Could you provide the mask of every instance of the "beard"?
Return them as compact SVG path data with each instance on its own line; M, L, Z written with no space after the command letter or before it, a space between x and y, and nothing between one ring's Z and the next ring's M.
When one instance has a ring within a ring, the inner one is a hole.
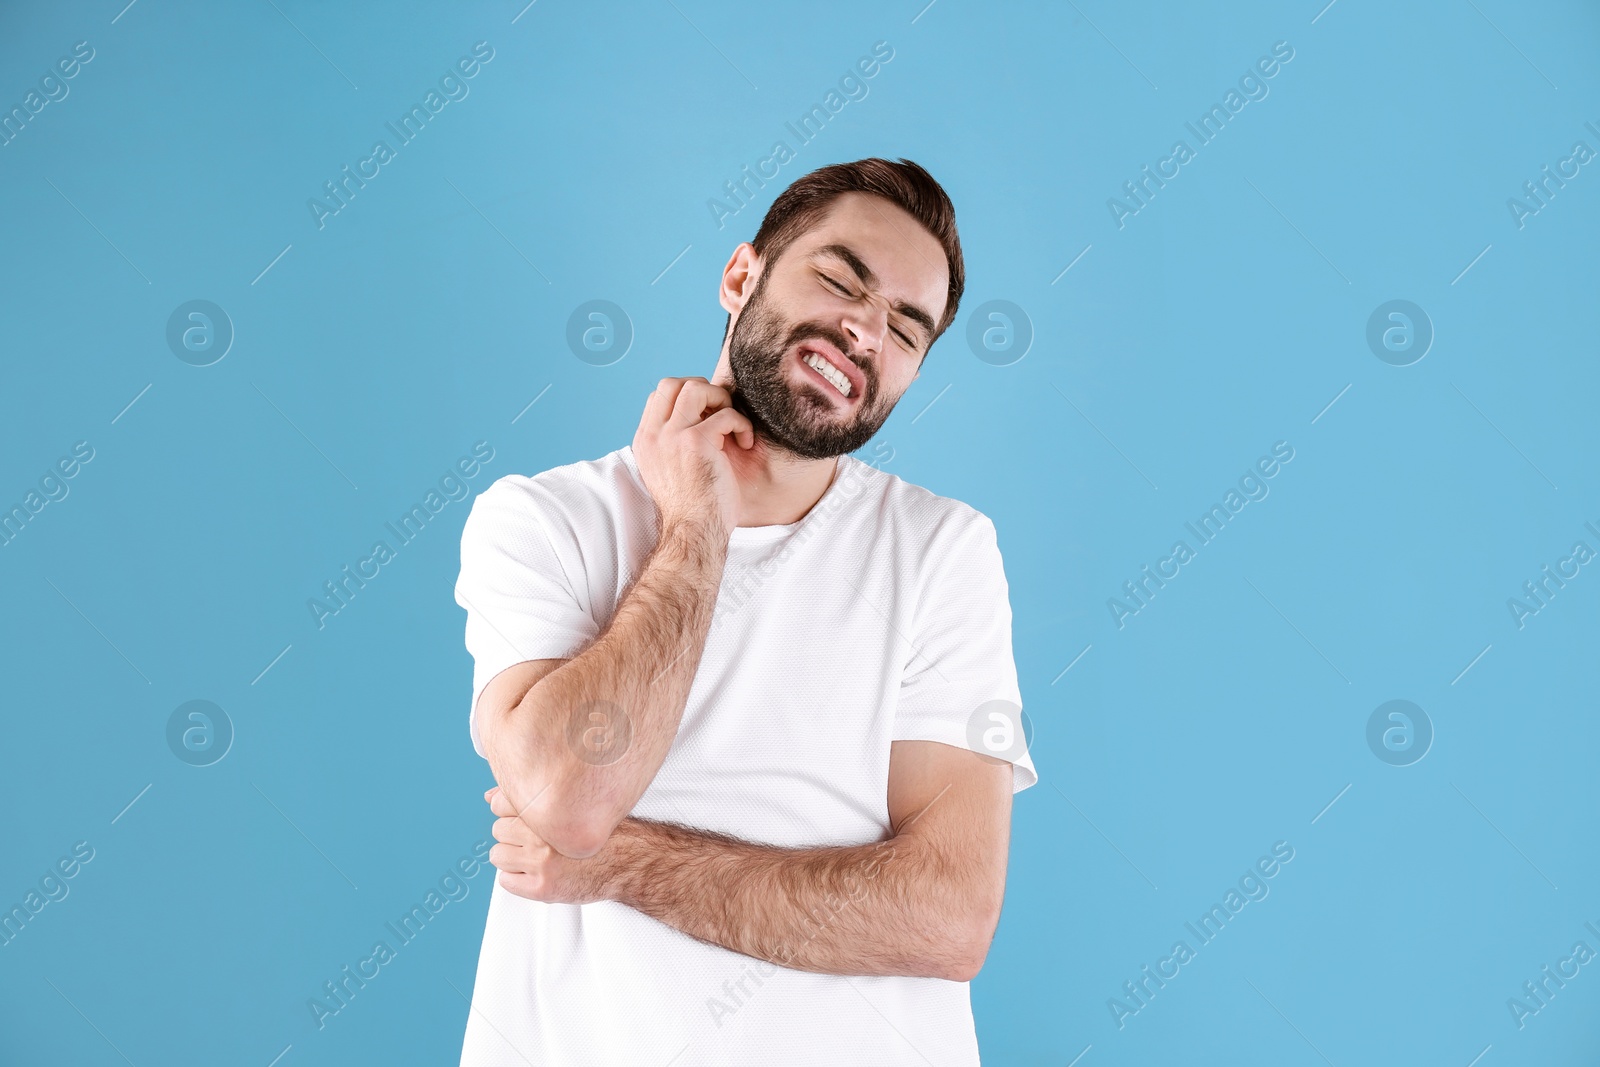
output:
M883 402L877 369L872 363L855 358L849 339L836 327L820 322L787 323L763 292L768 274L763 273L733 328L729 344L733 407L750 419L755 434L776 449L809 459L827 459L856 451L875 435L894 408L894 401ZM836 403L820 392L833 387L810 383L792 384L785 376L783 365L785 354L799 342L810 337L826 341L859 368L865 384L854 409L841 412Z

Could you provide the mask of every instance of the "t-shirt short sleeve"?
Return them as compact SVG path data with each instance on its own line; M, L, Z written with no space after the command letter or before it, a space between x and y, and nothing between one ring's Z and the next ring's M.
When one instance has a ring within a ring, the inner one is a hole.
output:
M928 578L921 595L896 709L893 739L937 741L1011 762L1014 794L1036 783L1038 777L1027 749L1011 636L1012 616L1007 585L993 521L969 508L956 523L952 536L935 536L926 565Z
M462 532L460 572L455 587L455 601L466 610L465 644L474 661L469 730L475 750L483 756L476 720L477 701L485 686L500 672L522 661L574 657L598 635L599 627L565 568L551 530L566 527L553 521L556 502L525 477L514 475L500 478L476 498Z

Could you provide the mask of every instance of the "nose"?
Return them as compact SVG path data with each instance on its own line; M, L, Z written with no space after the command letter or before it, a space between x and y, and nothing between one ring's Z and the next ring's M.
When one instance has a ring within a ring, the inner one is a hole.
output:
M888 327L888 307L871 297L854 303L844 314L843 325L859 353L881 353Z

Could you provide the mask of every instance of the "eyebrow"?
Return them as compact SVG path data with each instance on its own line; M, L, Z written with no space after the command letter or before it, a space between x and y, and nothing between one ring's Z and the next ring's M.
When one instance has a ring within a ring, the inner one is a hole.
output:
M878 282L876 274L846 245L835 243L820 247L812 254L816 256L829 255L844 261L863 284L874 287ZM935 322L929 314L917 305L902 301L894 305L894 310L923 327L926 337L932 337L935 330Z

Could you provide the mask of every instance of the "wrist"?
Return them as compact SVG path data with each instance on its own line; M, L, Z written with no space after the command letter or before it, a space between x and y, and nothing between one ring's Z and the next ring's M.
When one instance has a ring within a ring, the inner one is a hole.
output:
M599 872L598 897L633 906L638 898L638 889L643 871L649 825L631 816L622 820L613 831L604 850L598 858L602 860Z
M725 558L731 538L731 526L713 512L684 516L663 516L658 548L671 553L675 558L692 564L720 568Z

